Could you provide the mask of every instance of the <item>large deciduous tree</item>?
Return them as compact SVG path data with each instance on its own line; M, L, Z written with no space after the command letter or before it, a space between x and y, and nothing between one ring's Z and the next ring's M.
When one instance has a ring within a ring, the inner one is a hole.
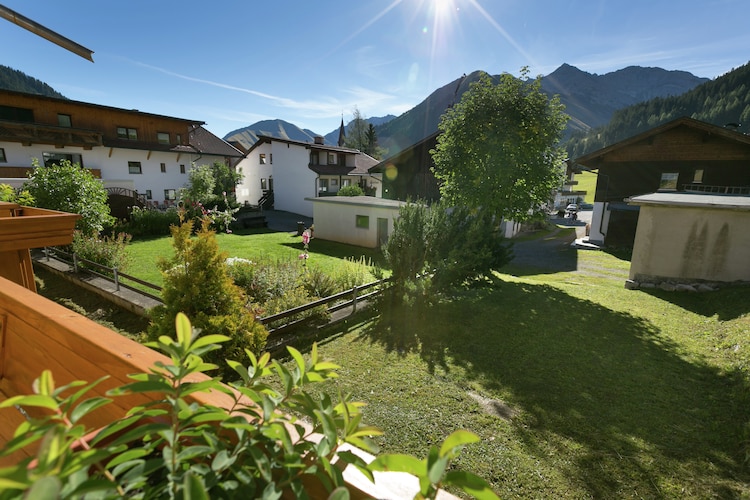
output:
M529 219L532 211L550 200L552 191L558 186L561 179L564 153L558 144L568 117L557 97L549 98L541 89L541 78L528 80L528 70L523 68L519 79L509 74L502 74L496 84L487 74L472 85L459 102L442 116L439 126L440 133L436 148L431 151L434 162L434 173L440 184L441 195L450 204L488 210L492 215L520 221Z

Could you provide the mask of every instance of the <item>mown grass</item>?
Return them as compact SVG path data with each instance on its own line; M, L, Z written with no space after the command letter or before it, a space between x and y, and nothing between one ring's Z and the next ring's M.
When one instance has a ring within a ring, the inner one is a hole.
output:
M260 230L240 230L230 234L217 232L216 237L220 250L226 252L229 257L237 257L252 260L267 258L298 261L298 256L303 250L302 238L293 232L278 232L264 229ZM163 280L157 264L161 258L168 259L174 255L171 236L152 238L131 241L128 249L131 263L125 273L159 286L163 285ZM307 266L320 268L324 272L331 272L340 265L343 259L358 261L362 260L367 264L382 267L384 263L382 255L378 249L369 249L327 241L314 239L309 243Z
M482 438L481 443L466 448L458 465L485 477L502 498L733 498L750 496L749 475L745 457L745 423L750 421L747 385L750 320L747 288L730 288L706 295L624 290L624 260L604 252L578 252L579 265L600 271L594 275L572 272L537 275L498 274L488 286L468 290L426 311L382 307L377 317L334 331L339 334L319 347L324 356L344 366L335 388L365 403L365 420L386 430L380 444L383 451L420 454L458 428L470 429Z
M584 198L584 203L593 203L594 199L596 184L598 176L592 172L584 172L575 175L575 180L579 182L575 188L577 190L586 191L586 194Z

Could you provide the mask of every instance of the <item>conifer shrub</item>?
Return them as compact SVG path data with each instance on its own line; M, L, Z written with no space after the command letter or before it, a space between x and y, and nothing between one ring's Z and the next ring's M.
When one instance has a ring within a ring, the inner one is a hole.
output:
M214 231L209 229L210 221L205 217L194 238L190 236L193 231L193 221L184 221L171 229L175 255L169 259L161 259L158 264L164 279L162 294L164 304L151 309L152 324L148 331L148 336L152 341L173 331L175 318L179 312L188 314L196 328L208 335L216 334L230 337L222 349L210 353L209 361L225 367L223 359L237 359L243 357L245 349L259 354L265 346L267 331L248 307L244 293L231 279L225 263L227 256L225 252L220 252Z

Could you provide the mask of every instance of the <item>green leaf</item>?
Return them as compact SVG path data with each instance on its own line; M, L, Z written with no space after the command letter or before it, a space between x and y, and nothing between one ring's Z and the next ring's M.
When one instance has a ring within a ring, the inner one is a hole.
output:
M151 451L145 448L137 447L135 448L128 449L114 458L108 462L106 468L110 470L119 465L126 462L139 459L149 454Z
M328 497L328 500L350 500L350 495L348 489L344 487L338 487L332 491Z
M296 349L290 346L287 346L287 349L291 355L294 359L297 365L299 370L300 378L303 378L305 374L305 362L303 357L301 353Z
M189 471L185 476L183 485L184 491L184 500L209 500L209 495L200 477Z
M25 498L37 500L55 500L59 498L62 488L62 484L59 478L52 476L47 476L36 480L26 494Z
M46 369L42 373L37 379L35 379L32 386L35 393L48 396L52 395L54 388L54 382L51 370Z
M59 406L56 400L50 396L39 394L35 394L31 395L21 395L12 397L0 402L0 408L5 408L17 405L21 406L25 406L46 408L52 410L57 410Z
M192 345L192 349L197 349L209 345L214 344L218 344L226 342L232 339L229 336L217 334L205 335L207 336L200 337L195 340Z
M192 329L190 321L184 313L180 312L175 316L175 325L178 341L186 351L190 348L191 344L190 344L192 336Z
M411 474L418 477L425 475L427 471L425 462L412 456L401 454L387 454L379 456L373 461L369 465L370 470L375 471L382 471L403 472Z
M102 397L94 397L86 400L77 405L70 414L70 419L72 423L76 423L80 418L105 405L111 402L111 399Z
M458 448L468 444L479 442L480 438L475 434L469 431L463 430L457 430L448 436L443 443L440 449L439 455L442 457L452 455L454 451Z
M460 488L465 492L473 496L479 500L497 500L499 498L491 489L488 483L483 479L471 473L462 471L450 471L445 476L443 483L445 485L452 485Z

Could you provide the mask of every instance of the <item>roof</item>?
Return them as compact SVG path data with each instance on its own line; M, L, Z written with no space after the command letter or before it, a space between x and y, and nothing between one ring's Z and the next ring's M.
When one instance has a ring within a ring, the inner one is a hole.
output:
M190 124L205 125L204 121L180 118L143 112L135 109L129 109L119 108L63 98L58 98L31 93L0 89L0 94L14 95L28 97L42 101L55 102L78 105L84 107L115 111L143 116L159 118L185 122Z
M372 197L370 196L355 196L351 197L345 196L323 196L325 197L305 198L306 201L311 201L321 203L330 203L344 205L361 206L385 208L399 208L407 204L407 202L396 200Z
M198 153L215 155L227 157L242 157L243 153L239 150L222 139L216 136L201 126L197 125L190 130L188 140L191 147L195 149Z
M365 153L360 153L355 156L355 167L350 173L350 175L368 175L371 168L379 163L380 161L370 156Z
M304 147L310 149L337 152L356 154L363 154L359 150L351 148L322 144L318 144L311 142L300 141L269 136L260 135L255 143L247 151L248 154L261 144L265 143L278 142Z
M649 130L583 156L576 158L574 162L585 166L589 163L595 163L602 160L604 156L613 151L627 147L668 131L680 127L687 127L743 144L750 145L750 136L734 130L701 121L688 117L682 117L656 127Z
M721 195L702 193L662 192L656 192L632 197L627 200L631 205L639 205L681 207L708 208L716 208L740 210L746 210L750 211L750 196Z

